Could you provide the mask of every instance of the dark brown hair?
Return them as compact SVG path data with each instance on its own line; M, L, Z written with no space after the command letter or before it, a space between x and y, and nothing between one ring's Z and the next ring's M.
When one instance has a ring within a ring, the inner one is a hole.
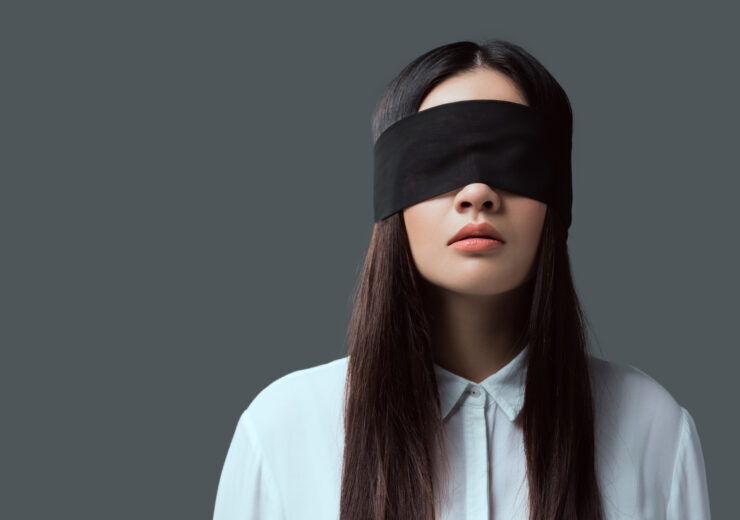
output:
M375 225L362 272L354 292L354 305L347 333L349 359L344 402L345 440L340 507L340 520L435 519L450 471L445 447L445 433L433 364L430 321L423 294L424 284L411 255L401 211ZM526 456L530 520L603 520L603 512L595 467L593 402L589 377L585 322L572 279L564 225L548 207L536 257L529 301L520 336L529 346L525 401L516 423L522 430ZM561 134L572 136L572 110L564 90L535 58L518 46L500 39L479 44L466 41L441 46L424 54L406 66L388 86L373 115L372 126L374 140L392 123L416 112L427 93L445 78L480 67L489 67L506 74L520 88L530 106L541 106ZM444 455L439 468L434 454L438 451Z

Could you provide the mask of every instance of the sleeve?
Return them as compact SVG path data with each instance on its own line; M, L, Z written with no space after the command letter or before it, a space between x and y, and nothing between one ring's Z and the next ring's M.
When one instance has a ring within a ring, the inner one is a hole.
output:
M675 459L671 484L671 489L667 505L666 520L710 520L710 511L705 464L700 441L694 420L688 411L682 407L681 434Z
M258 440L247 409L240 418L230 444L221 473L216 496L213 520L237 520L284 519L283 513L277 492L278 488L259 448Z

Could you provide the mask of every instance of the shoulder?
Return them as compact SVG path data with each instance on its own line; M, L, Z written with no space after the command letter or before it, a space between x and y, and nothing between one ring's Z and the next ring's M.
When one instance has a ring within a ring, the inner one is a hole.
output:
M592 356L590 360L590 373L594 397L597 455L605 473L604 484L616 493L616 500L639 507L639 503L660 510L667 506L668 518L710 518L703 453L695 422L690 412L680 404L668 390L651 375L632 365L610 361Z
M591 381L594 392L595 404L599 405L603 411L610 411L615 418L628 419L635 421L659 422L664 425L680 429L683 418L682 408L670 391L651 375L633 365L611 361L592 355L589 357Z
M592 356L590 360L590 374L593 391L597 433L601 441L607 444L615 456L626 456L643 465L653 466L656 474L669 475L677 452L684 441L691 417L666 387L649 374L633 365L611 361Z
M336 419L337 413L341 412L348 358L345 356L328 362L290 372L276 379L263 388L252 400L242 414L240 420L250 424L253 432L263 440L270 440L282 437L299 427L305 432L308 425Z

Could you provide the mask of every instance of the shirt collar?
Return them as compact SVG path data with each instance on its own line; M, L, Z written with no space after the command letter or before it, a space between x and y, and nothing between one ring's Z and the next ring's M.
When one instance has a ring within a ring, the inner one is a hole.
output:
M489 395L505 413L509 420L513 421L523 406L527 367L526 358L529 347L528 343L510 362L478 384L451 372L434 363L434 367L439 391L442 416L444 420L465 394L466 390L473 386L478 386L484 389Z

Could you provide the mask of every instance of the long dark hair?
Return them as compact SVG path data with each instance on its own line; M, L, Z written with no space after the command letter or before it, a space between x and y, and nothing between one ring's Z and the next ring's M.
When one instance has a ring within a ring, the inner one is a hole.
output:
M435 519L450 471L445 449L445 434L434 370L430 320L423 295L424 282L412 259L401 211L375 224L361 275L354 292L354 306L346 336L349 357L344 406L345 439L340 507L340 520ZM593 401L589 377L585 323L572 278L564 224L548 207L537 253L528 306L520 337L529 343L525 401L515 424L522 428L529 488L530 520L602 520L604 514L595 470ZM406 66L388 86L373 115L372 128L374 140L392 123L416 112L425 96L436 85L452 75L487 66L506 74L522 90L528 105L545 108L549 123L559 126L559 133L572 136L572 111L566 94L550 73L529 53L508 41L492 40L481 44L465 41L441 46L424 54ZM435 452L445 455L438 467Z

